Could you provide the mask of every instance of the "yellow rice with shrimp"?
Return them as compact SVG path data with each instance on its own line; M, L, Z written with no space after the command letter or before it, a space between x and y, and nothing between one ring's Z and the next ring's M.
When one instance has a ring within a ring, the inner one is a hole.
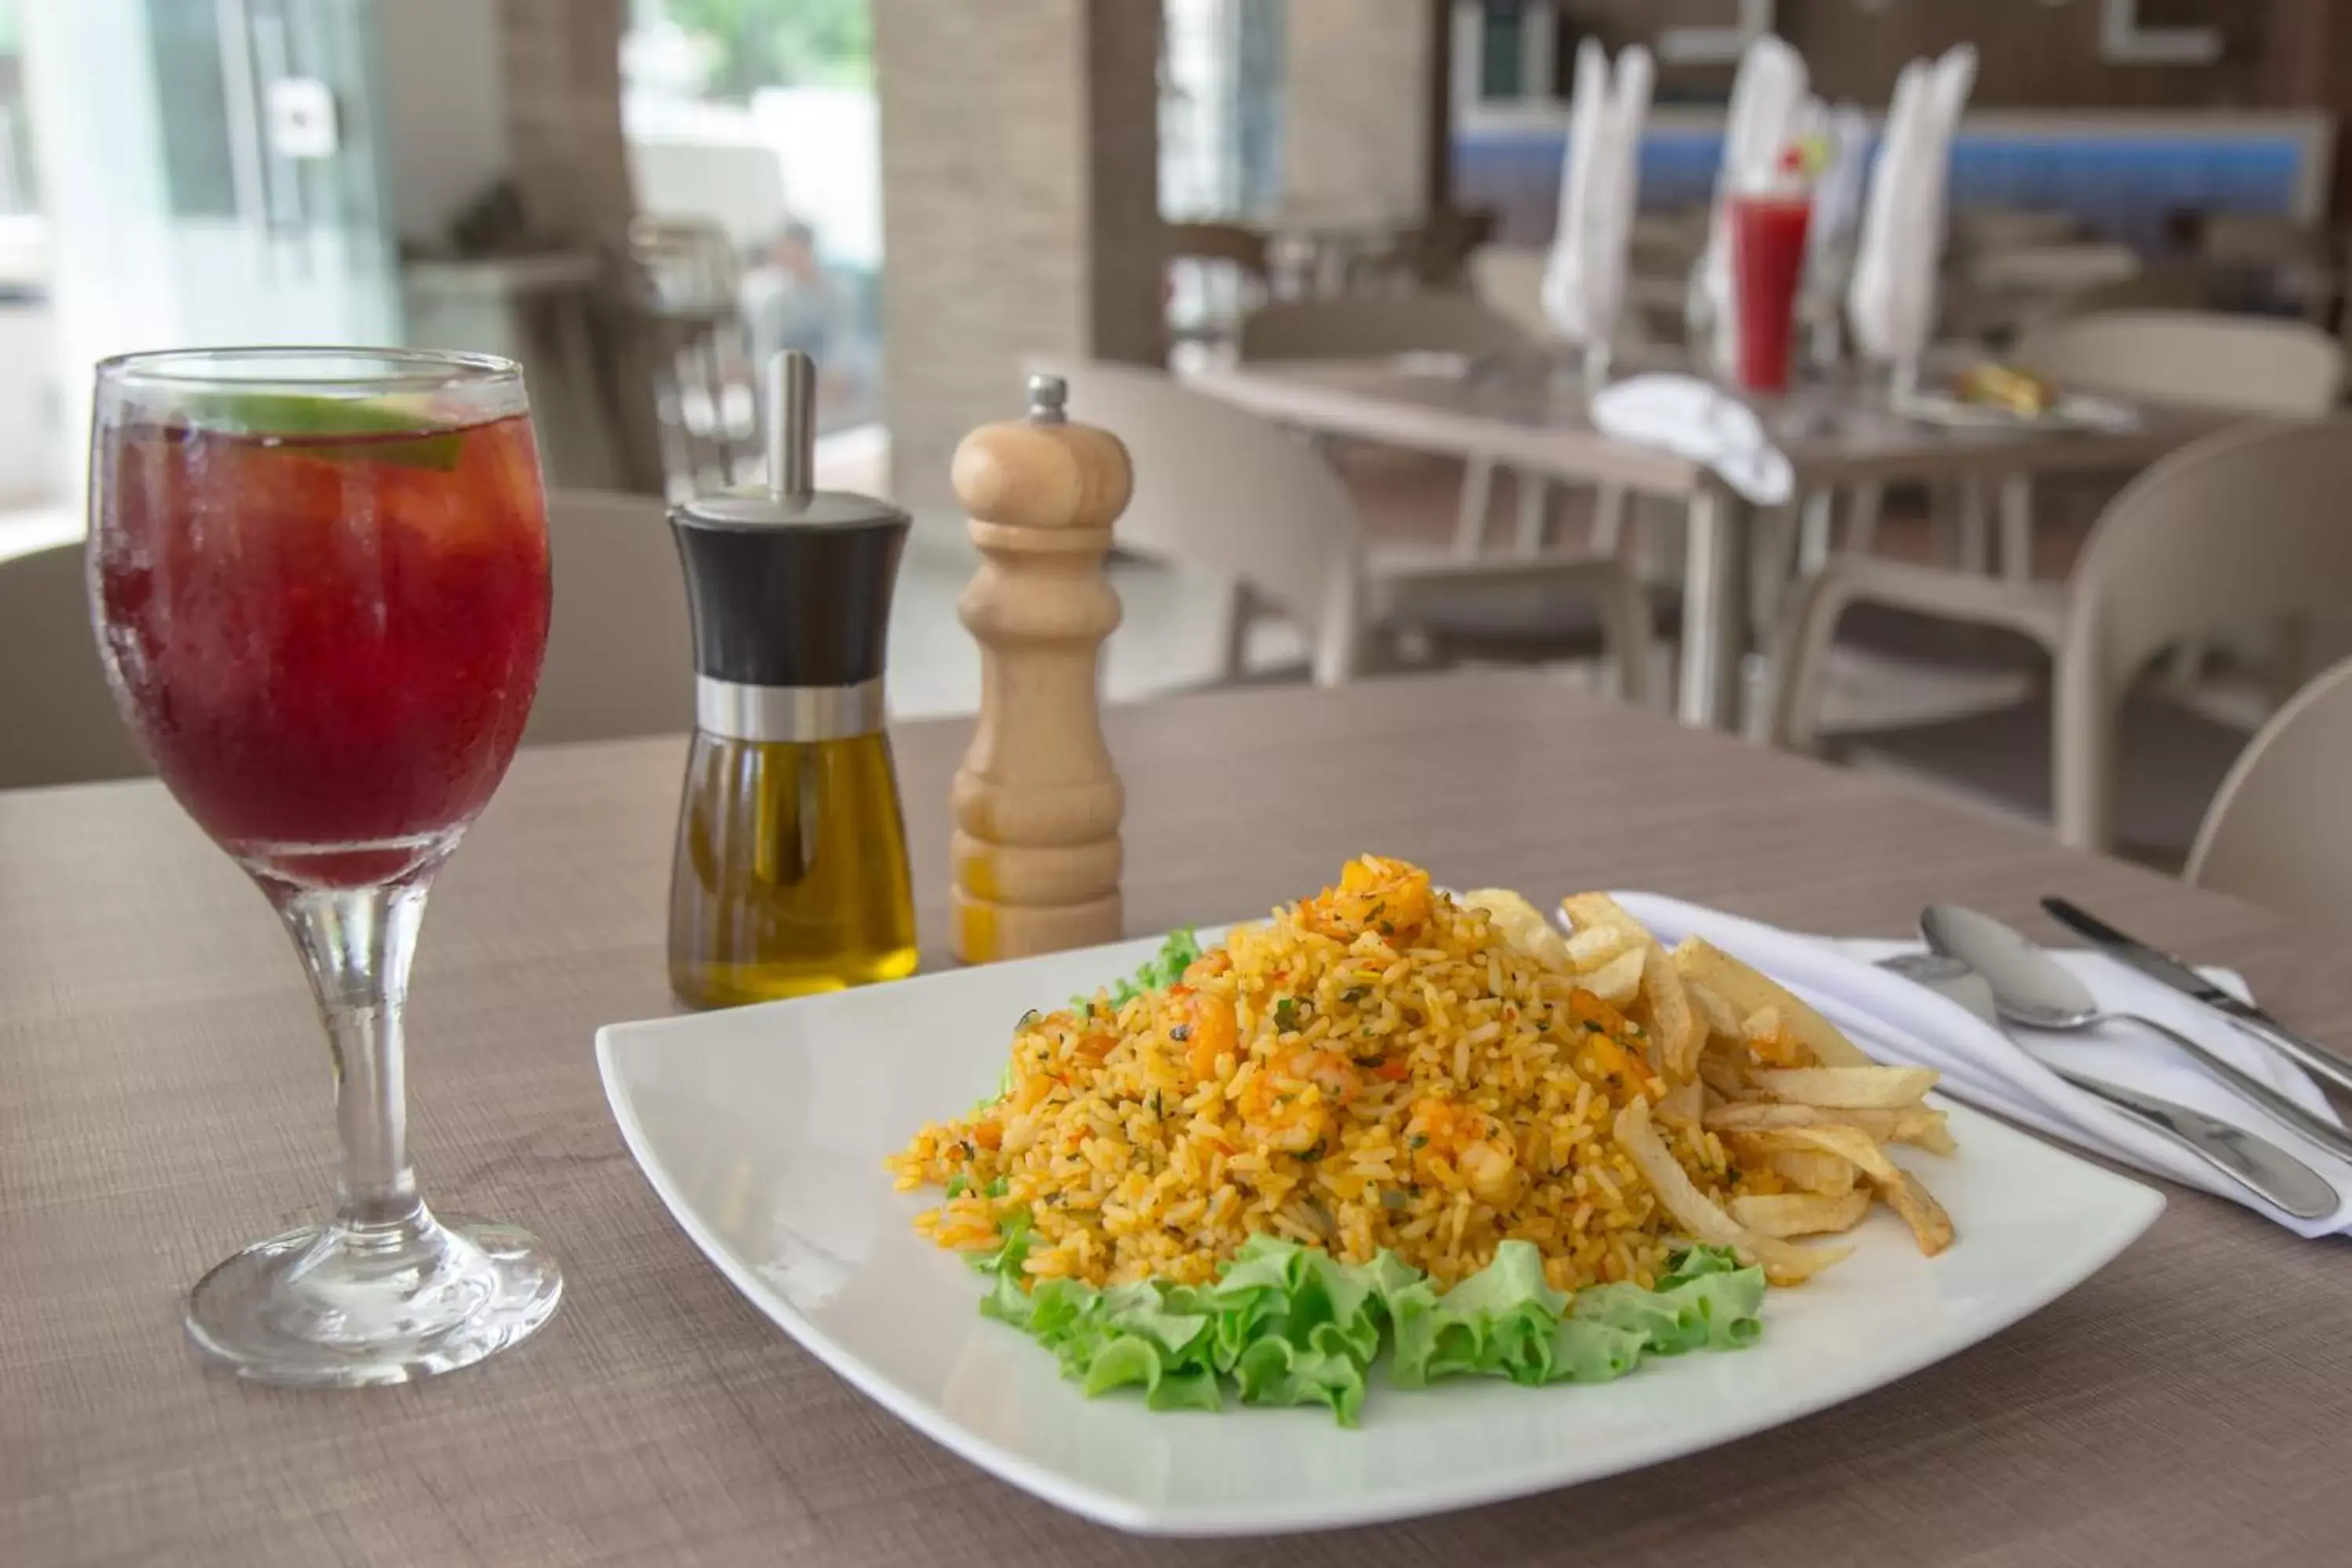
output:
M1025 1210L1035 1226L1025 1270L1104 1285L1150 1279L1203 1284L1256 1232L1320 1247L1347 1262L1368 1262L1384 1247L1446 1288L1490 1263L1501 1241L1522 1237L1540 1251L1551 1286L1568 1291L1607 1280L1654 1284L1680 1233L1610 1129L1629 1101L1664 1102L1669 1090L1641 1029L1538 952L1515 944L1486 910L1455 902L1411 865L1369 858L1349 864L1338 887L1276 911L1193 962L1178 982L1113 1005L1107 998L1020 1020L1004 1094L964 1117L924 1128L888 1164L902 1189L944 1185L954 1194L916 1222L943 1247L970 1251L995 1246L1000 1217ZM1777 1187L1769 1172L1737 1176L1717 1134L1660 1119L1667 1146L1700 1191L1715 1201Z

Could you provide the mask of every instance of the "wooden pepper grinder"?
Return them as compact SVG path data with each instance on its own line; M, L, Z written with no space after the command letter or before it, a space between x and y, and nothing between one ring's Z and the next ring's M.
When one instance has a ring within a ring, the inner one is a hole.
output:
M1031 376L1027 418L973 430L955 453L951 479L984 563L960 601L960 618L982 646L983 688L977 732L952 784L953 948L963 963L991 962L1113 941L1122 936L1120 824L1125 798L1101 733L1097 665L1102 643L1121 619L1121 605L1102 572L1115 521L1131 496L1131 471L1125 447L1108 432L1066 420L1066 384L1057 376Z

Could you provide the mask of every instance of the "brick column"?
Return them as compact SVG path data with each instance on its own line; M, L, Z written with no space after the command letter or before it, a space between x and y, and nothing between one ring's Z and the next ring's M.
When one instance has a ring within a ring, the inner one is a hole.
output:
M663 469L653 390L653 363L634 308L636 286L625 240L635 206L622 130L619 47L625 0L498 0L502 74L515 185L532 232L553 241L596 251L606 260L606 289L594 319L602 397L618 445L614 468L628 489L656 494L663 489Z
M1435 178L1432 164L1444 128L1433 122L1442 97L1433 89L1433 77L1441 71L1442 16L1433 17L1430 0L1286 0L1283 208L1301 217L1341 221L1418 217L1425 213Z
M919 513L954 511L948 468L955 446L973 426L1018 415L1024 355L1054 353L1151 363L1161 358L1161 262L1157 217L1157 59L1161 8L1155 0L873 0L883 185L885 386L894 499Z

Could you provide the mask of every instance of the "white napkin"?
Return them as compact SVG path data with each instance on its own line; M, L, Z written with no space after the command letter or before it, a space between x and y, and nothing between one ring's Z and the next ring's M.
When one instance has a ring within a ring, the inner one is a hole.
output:
M1774 506L1787 502L1793 489L1793 469L1788 458L1769 439L1752 408L1711 382L1689 375L1658 374L1635 376L1612 384L1592 395L1587 411L1595 427L1609 436L1663 447L1707 465L1742 497L1759 505Z
M1808 240L1809 257L1815 258L1841 254L1852 240L1861 220L1869 167L1870 135L1866 118L1856 105L1843 103L1822 113L1821 131L1828 148L1827 160L1814 182Z
M1651 96L1653 71L1649 52L1636 45L1621 53L1612 77L1604 51L1595 40L1586 38L1577 53L1570 133L1564 163L1557 233L1544 272L1541 297L1547 319L1568 341L1605 349L1613 338L1622 306L1633 217L1637 199L1639 147Z
M1706 244L1693 276L1693 288L1704 297L1705 319L1711 323L1710 366L1727 374L1736 360L1736 326L1728 206L1732 194L1769 183L1783 151L1793 139L1807 100L1808 75L1802 57L1783 40L1769 34L1757 38L1743 54L1732 89Z
M1693 933L1781 980L1878 1059L1932 1067L1943 1073L1942 1090L2084 1149L2239 1203L2306 1237L2352 1231L2352 1167L2244 1101L2159 1037L2131 1025L2116 1025L2089 1035L1995 1030L1958 1004L1905 977L1874 967L1874 959L1917 947L1909 942L1840 941L1798 934L1657 895L1617 894L1624 907L1669 945ZM2266 1138L2309 1165L2337 1188L2336 1214L2313 1222L2285 1216L2105 1104L2054 1077L2037 1058L2190 1106ZM2101 1007L2145 1014L2178 1028L2327 1120L2339 1121L2325 1097L2301 1070L2203 1006L2096 952L2062 952L2053 955L2091 990ZM2206 972L2217 984L2244 997L2243 981L2224 970Z
M1916 366L1935 331L1949 148L1975 76L1976 58L1972 47L1961 44L1934 64L1913 60L1899 76L1870 185L1847 306L1857 343L1865 354L1883 363Z

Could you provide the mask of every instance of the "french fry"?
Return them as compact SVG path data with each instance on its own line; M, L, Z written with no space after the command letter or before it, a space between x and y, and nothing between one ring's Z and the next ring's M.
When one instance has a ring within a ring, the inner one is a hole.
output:
M1940 1074L1930 1068L1906 1067L1844 1068L1760 1069L1750 1074L1749 1079L1773 1099L1817 1107L1895 1110L1913 1106L1939 1081Z
M1701 1054L1698 1065L1698 1076L1711 1093L1727 1101L1743 1101L1757 1098L1759 1092L1748 1082L1744 1063L1726 1050L1716 1048L1712 1045Z
M1872 1198L1868 1190L1856 1188L1841 1194L1828 1195L1805 1193L1770 1195L1745 1194L1732 1198L1730 1214L1739 1223L1760 1235L1778 1237L1841 1233L1853 1228L1866 1214Z
M1580 928L1565 939L1571 967L1580 973L1589 973L1627 952L1637 950L1642 944L1621 930L1611 928Z
M1703 1086L1696 1079L1679 1083L1656 1102L1655 1120L1669 1125L1695 1130L1699 1128L1703 1107Z
M1908 1226L1923 1256L1936 1256L1950 1245L1956 1234L1948 1216L1921 1182L1895 1164L1877 1144L1857 1128L1822 1126L1788 1129L1780 1135L1783 1141L1811 1147L1850 1161L1869 1176L1882 1195Z
M1591 930L1614 931L1622 938L1620 948L1631 945L1650 945L1654 940L1646 929L1607 893L1587 892L1562 899L1561 909L1577 932Z
M1863 1067L1875 1064L1817 1012L1777 983L1697 937L1689 937L1674 950L1675 965L1685 981L1696 980L1719 994L1744 1019L1767 1007L1778 1010L1783 1026L1805 1045L1824 1067Z
M1708 1129L1726 1131L1762 1133L1790 1129L1821 1126L1845 1126L1864 1131L1866 1135L1893 1137L1897 1113L1880 1110L1828 1109L1806 1105L1759 1100L1723 1102L1707 1108L1703 1119Z
M1800 1247L1747 1229L1701 1193L1660 1138L1650 1120L1647 1101L1636 1096L1618 1113L1612 1127L1613 1141L1633 1159L1663 1207L1695 1240L1730 1247L1761 1266L1771 1283L1798 1284L1851 1254L1851 1247L1842 1246Z
M1481 889L1464 895L1460 900L1465 906L1487 911L1496 931L1514 947L1549 965L1565 969L1573 968L1567 942L1535 906L1517 892L1500 889Z
M1853 1191L1856 1182L1856 1169L1849 1161L1814 1149L1773 1147L1757 1139L1735 1138L1735 1152L1741 1163L1773 1172L1800 1191L1815 1195L1836 1196Z
M1681 977L1667 952L1653 943L1647 949L1642 977L1642 991L1651 1016L1651 1027L1665 1076L1671 1081L1687 1080L1693 1078L1699 1054L1706 1042L1706 1030L1686 995Z
M1740 1039L1740 1021L1728 1004L1717 993L1703 984L1685 978L1685 989L1694 1006L1706 1026L1711 1039Z

